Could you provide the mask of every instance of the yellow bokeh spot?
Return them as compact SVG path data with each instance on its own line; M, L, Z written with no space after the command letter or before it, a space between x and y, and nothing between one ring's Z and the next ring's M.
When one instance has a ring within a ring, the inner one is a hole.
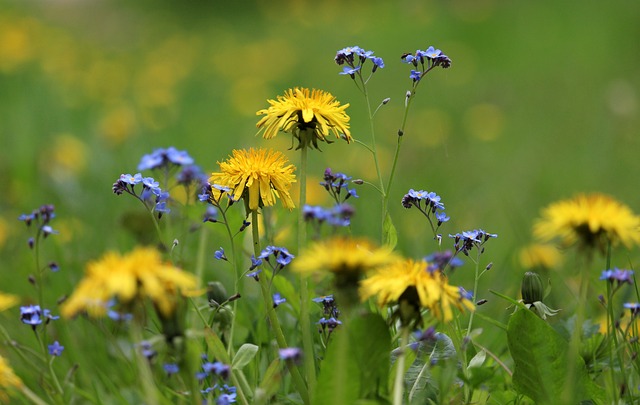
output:
M483 141L492 141L498 138L502 133L504 129L506 118L501 108L495 105L486 103L482 103L471 107L464 113L464 124L467 131L474 137Z
M33 56L33 35L34 21L29 19L16 19L4 18L0 20L0 71L10 72L14 70L24 63L29 61Z
M100 135L113 146L117 146L120 145L131 137L134 133L136 126L136 120L134 112L131 108L125 106L121 106L111 110L106 113L100 122L99 126Z
M68 134L61 134L54 137L50 151L46 151L46 156L40 161L47 166L43 169L55 179L59 181L65 181L70 177L74 177L84 170L86 166L88 149L84 142L72 135Z
M411 126L410 131L414 131L418 132L414 137L411 133L412 138L416 140L425 146L430 147L435 147L440 145L450 136L452 125L452 120L448 113L435 109L425 109L416 113L414 117L415 121Z

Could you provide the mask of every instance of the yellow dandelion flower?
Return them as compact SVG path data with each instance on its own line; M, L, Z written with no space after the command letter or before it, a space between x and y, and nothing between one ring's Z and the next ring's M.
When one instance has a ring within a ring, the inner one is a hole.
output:
M553 268L562 263L563 259L562 255L556 246L545 244L532 244L520 250L519 256L520 262L523 268L528 269L540 268L549 269Z
M23 384L20 378L16 376L13 370L8 363L4 357L0 356L0 401L5 403L9 401L9 396L8 398L7 392L15 388L19 389L23 387Z
M125 256L115 253L108 253L101 259L88 264L84 277L80 282L73 293L61 308L61 314L65 317L72 317L80 313L86 313L90 316L97 317L105 315L107 310L107 303L115 297L119 303L127 304L137 299L148 298L152 301L162 316L169 317L175 309L178 293L195 289L197 285L196 277L162 261L160 253L156 250L151 248L138 248Z
M577 243L584 247L599 247L603 252L608 242L615 244L621 242L628 247L640 243L640 217L635 215L630 208L606 195L595 193L591 194L581 194L571 199L560 201L552 204L543 210L542 217L534 226L534 235L542 240L547 241L558 238L567 246Z
M307 275L326 272L340 274L347 276L352 275L357 278L360 274L371 271L381 266L392 263L397 257L390 248L375 246L367 240L338 237L328 240L314 243L300 254L292 263L292 271Z
M453 306L462 311L466 309L472 311L474 307L464 290L459 287L449 285L446 276L437 270L433 271L428 270L429 264L425 261L406 260L397 261L392 265L381 268L361 282L360 293L362 301L377 295L377 302L380 307L397 303L403 305L402 301L408 301L409 306L427 308L436 319L446 322L453 320Z
M278 151L252 148L248 150L233 150L232 155L225 162L218 162L221 171L212 173L209 182L213 185L228 187L231 198L236 201L243 197L248 198L248 205L251 210L255 210L263 206L273 206L277 196L281 199L283 206L291 210L295 207L289 191L293 182L295 182L295 166L289 163L286 157ZM217 189L212 190L215 194Z
M0 312L12 307L18 303L18 297L15 296L10 294L7 294L0 292Z
M333 95L321 90L302 88L288 89L283 96L278 96L276 100L268 100L270 108L259 110L255 115L264 115L256 125L262 132L264 128L264 139L274 138L280 130L291 133L299 143L296 149L311 147L318 149L318 141L332 143L327 137L331 131L339 139L345 139L349 144L352 140L349 128L350 117L344 112L349 104L340 105Z

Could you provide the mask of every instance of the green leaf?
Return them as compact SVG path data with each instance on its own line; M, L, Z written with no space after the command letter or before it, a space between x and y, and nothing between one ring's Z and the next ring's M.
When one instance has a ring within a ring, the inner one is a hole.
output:
M390 214L387 212L384 219L383 224L383 237L384 243L392 249L397 245L397 231L392 221Z
M371 398L388 395L388 385L390 357L390 346L391 338L387 322L378 314L369 313L364 316L353 319L349 329L350 341L355 359L360 368L359 374L360 380L360 393L359 398Z
M330 340L322 366L314 394L314 404L324 405L351 404L362 403L358 400L374 400L381 397L385 397L388 393L387 385L390 359L390 343L391 339L388 326L380 315L370 313L347 320L344 325L334 331Z
M527 310L519 310L510 317L507 334L508 346L514 361L513 383L516 390L532 399L538 404L552 404L557 403L564 393L567 384L572 384L574 397L576 403L583 400L591 400L597 403L604 403L605 399L604 390L592 382L589 377L583 360L576 352L575 357L576 368L570 373L568 357L570 348L568 342L564 339L550 326L531 311ZM574 374L574 381L568 381L568 376Z
M215 358L222 362L226 364L230 364L230 359L225 347L219 337L214 331L210 329L205 329L205 339L209 348Z
M276 394L279 389L282 378L281 371L281 363L279 358L276 358L269 366L265 372L262 381L256 391L253 400L254 405L268 404L272 396Z
M485 350L480 350L469 362L468 369L481 367L484 362L486 358L486 354Z
M232 368L235 370L241 370L248 364L252 361L258 351L258 346L248 343L241 346L238 350L232 361Z

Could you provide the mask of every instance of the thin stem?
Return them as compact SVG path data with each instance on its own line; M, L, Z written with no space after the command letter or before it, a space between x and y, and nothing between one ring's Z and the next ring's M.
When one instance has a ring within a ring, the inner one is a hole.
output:
M316 380L315 359L313 340L311 329L309 313L309 294L308 279L303 276L299 276L300 288L300 323L302 331L302 339L305 362L305 367L308 389L313 392ZM301 161L299 171L300 175L299 179L300 189L299 197L298 234L298 251L299 253L306 244L306 226L304 218L303 208L306 203L307 165L307 156L308 148L304 147L301 150Z
M396 361L396 374L394 383L393 394L393 405L399 405L403 404L404 384L404 372L406 356L405 352L408 348L409 340L409 328L404 326L403 325L401 332L401 338L400 347L401 349Z
M268 281L266 276L261 276L259 281L266 311L279 348L283 349L288 347L287 343L281 328L269 291ZM286 362L288 368L292 378L293 383L305 404L309 404L309 396L307 387L301 374L297 367L291 362ZM258 217L257 210L251 210L252 219L251 223L253 242L254 253L255 257L260 256L260 245L258 223Z
M476 302L477 292L479 280L481 274L479 274L479 265L480 251L478 251L475 262L475 269L474 286L472 294L472 302ZM474 315L475 311L471 311L468 325L466 335L468 337L470 336Z

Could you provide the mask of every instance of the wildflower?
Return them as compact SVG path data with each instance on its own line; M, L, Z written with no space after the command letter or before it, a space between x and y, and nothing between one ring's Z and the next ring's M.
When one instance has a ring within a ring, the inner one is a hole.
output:
M611 270L604 270L601 275L600 280L605 280L612 283L617 281L618 285L619 286L625 282L633 285L633 276L634 272L631 270L626 270L615 268Z
M151 343L147 341L143 341L139 344L142 350L142 354L147 360L151 360L157 353L152 347Z
M155 149L153 153L144 155L141 160L138 166L138 170L142 171L143 170L155 169L168 166L171 164L181 166L185 166L193 164L194 160L189 155L186 151L180 151L173 147L166 148L168 149L161 148Z
M179 372L179 367L177 364L171 363L167 363L163 365L163 368L167 374L167 376L170 376Z
M261 261L263 259L269 262L269 257L273 255L276 260L276 263L280 266L275 270L279 270L291 263L295 256L289 253L287 249L283 247L267 246L256 259Z
M263 206L273 206L277 197L281 198L283 206L289 209L294 209L294 204L289 192L292 183L296 181L294 172L295 168L281 152L269 150L252 148L248 150L233 150L233 156L224 162L218 162L221 171L212 174L209 180L210 184L217 184L229 188L228 194L236 201L245 196L249 209L255 210ZM213 190L214 195L219 196L223 191Z
M635 244L640 244L640 217L634 214L629 207L606 195L595 193L591 194L581 194L571 199L559 201L550 205L542 211L542 216L534 226L534 234L542 240L547 241L558 238L565 247L575 244L585 248L598 248L604 252L608 243L615 245L620 242L629 247Z
M286 303L286 298L282 298L280 294L278 293L274 293L272 299L273 297L273 307L275 308L284 303L285 301Z
M45 324L52 320L55 320L59 319L59 316L53 316L50 311L51 310L45 309L43 311L39 305L31 305L27 306L20 307L20 318L23 323L31 326L35 330L36 326L41 324L44 320Z
M218 214L218 210L213 206L207 206L205 213L203 217L203 222L213 222L213 223L217 222ZM207 201L208 199L208 194L207 196Z
M547 244L533 244L520 250L519 258L521 265L526 269L532 269L537 268L550 269L559 265L562 261L562 256L557 247Z
M454 235L448 235L455 240L454 244L454 248L458 251L468 255L469 251L474 247L480 249L489 239L497 237L497 234L491 234L479 229L480 230L464 231L461 233L457 233ZM481 254L484 250L484 247L480 251Z
M321 325L321 330L322 332L325 328L329 330L327 331L330 333L337 327L342 324L342 322L333 317L327 318L322 317L317 323L317 324Z
M302 351L300 348L291 347L287 348L279 349L279 356L281 360L298 362L302 357Z
M343 282L351 283L359 278L360 274L368 272L394 261L396 257L388 247L376 247L366 240L338 237L313 244L297 258L293 265L292 270L302 274L321 273L332 273L343 279Z
M222 247L219 248L219 249L214 252L214 255L215 259L219 260L223 260L227 261L228 260Z
M214 362L205 362L202 367L204 371L208 374L212 373L220 376L225 379L229 377L231 370L230 366L218 361Z
M311 90L304 88L288 89L283 96L278 96L277 100L268 100L271 107L257 111L256 115L264 115L256 125L260 130L264 129L264 139L270 139L276 136L279 131L291 133L298 142L296 149L311 147L318 149L318 141L332 143L327 137L331 131L338 139L342 138L349 144L352 140L349 128L350 117L344 112L350 104L341 105L330 93L315 89Z
M623 307L630 310L631 312L631 316L633 317L637 316L640 312L640 303L625 303L624 302Z
M61 308L62 316L67 317L72 317L83 311L94 317L106 315L107 302L114 298L121 304L126 304L138 299L150 298L162 317L169 317L174 311L178 292L196 289L197 281L194 276L162 261L160 253L156 250L151 248L138 248L126 255L122 255L115 253L108 253L99 260L91 262L87 265L84 278L80 282L73 293Z
M358 198L358 196L355 189L349 188L349 184L352 178L343 173L333 173L330 168L326 168L324 174L323 179L324 181L320 183L330 194L337 204L339 204L345 201L351 197ZM341 194L344 189L345 193L343 197Z
M464 261L454 255L454 253L450 250L444 250L446 251L432 253L424 258L426 262L430 263L428 270L431 271L439 270L444 271L448 267L452 270L463 265Z
M250 277L254 279L255 281L259 281L259 274L260 274L262 270L261 271L260 269L255 271L247 273L246 276L246 277Z
M262 265L262 260L260 257L256 258L255 257L253 254L251 257L251 263L252 263L249 269L249 270L253 270L259 266Z
M200 167L196 165L189 165L183 167L181 171L176 175L176 180L178 184L184 185L188 185L194 183L202 185L206 184L207 180L207 176L203 173Z
M64 346L60 345L58 341L54 341L54 343L50 345L48 345L48 351L50 355L55 356L60 356L63 350L64 350Z
M23 387L23 383L19 377L15 375L13 370L8 363L6 359L2 356L0 356L0 401L5 403L9 403L9 398L7 394L10 390L15 389L19 389Z
M372 73L373 73L379 68L384 68L384 62L382 58L374 56L372 51L367 51L357 46L350 47L347 47L337 51L334 61L339 65L347 64L343 68L343 72L349 69L354 70L354 73L360 70L363 65L367 60L371 60L373 64ZM343 75L347 73L339 73Z
M449 285L446 276L440 271L428 271L429 264L425 261L401 260L380 269L366 278L361 282L360 293L362 301L376 295L379 307L395 303L400 304L394 315L400 318L403 324L420 323L420 308L428 308L436 319L448 323L453 317L452 305L460 310L473 310L474 306L458 287Z

